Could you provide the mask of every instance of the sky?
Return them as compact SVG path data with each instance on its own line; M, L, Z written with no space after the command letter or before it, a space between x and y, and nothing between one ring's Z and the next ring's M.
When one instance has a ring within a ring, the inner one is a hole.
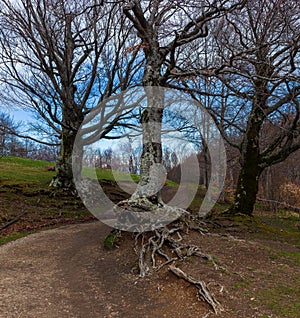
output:
M19 122L17 121L22 121L26 122L33 121L32 114L29 113L31 112L27 112L23 110L13 110L10 114L14 119L14 121Z

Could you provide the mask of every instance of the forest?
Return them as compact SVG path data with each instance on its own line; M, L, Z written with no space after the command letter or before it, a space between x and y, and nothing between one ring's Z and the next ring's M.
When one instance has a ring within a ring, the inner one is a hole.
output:
M273 243L252 251L252 242L247 247L247 252L241 259L268 251L270 257L281 257L285 252L299 263L300 192L300 7L296 0L111 0L14 0L0 0L0 204L0 242L4 243L31 233L60 225L89 222L98 219L107 226L103 242L109 252L124 246L117 256L125 259L129 250L135 252L137 273L140 277L158 279L155 273L166 270L197 289L209 312L201 317L219 314L226 317L297 317L299 302L285 312L282 308L261 309L258 315L251 304L242 316L238 310L229 311L219 302L215 285L213 290L200 278L192 260L196 258L209 264L217 272L229 273L228 266L223 267L217 258L208 250L202 250L201 236L206 237L215 253L219 254L217 241L226 237L226 244L248 244L248 240L272 240ZM230 271L242 281L230 282L244 288L251 284L238 273L238 266ZM16 121L13 114L20 109L30 120ZM299 281L299 268L293 264L293 270L287 272L295 274L294 282ZM300 288L289 287L296 299ZM95 314L88 313L87 317L105 317L102 312ZM150 316L164 317L161 311ZM15 204L22 207L20 212L15 209ZM263 254L264 266L269 262ZM286 249L278 241L287 243ZM220 285L222 291L228 282ZM106 317L115 317L111 311ZM120 316L131 317L128 312Z

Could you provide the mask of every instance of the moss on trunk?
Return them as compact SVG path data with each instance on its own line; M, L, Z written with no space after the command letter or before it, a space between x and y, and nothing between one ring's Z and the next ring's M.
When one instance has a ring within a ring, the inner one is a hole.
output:
M234 214L241 214L251 216L253 213L255 203L258 190L258 186L259 178L263 170L261 167L261 162L259 144L259 135L264 119L264 114L262 110L263 109L264 101L262 103L253 105L253 108L248 122L246 134L245 133L241 148L241 169L239 175L235 196L235 201L230 211Z
M158 87L146 87L147 103L147 109L144 110L141 117L141 123L143 126L143 148L141 157L140 176L140 180L137 188L131 199L135 200L139 198L146 198L154 204L158 204L160 201L160 191L162 179L161 170L162 156L161 133L161 129L163 113L164 97L163 89Z
M53 178L50 184L50 187L58 188L64 190L73 192L75 189L74 181L74 177L77 177L80 175L82 167L82 149L77 149L77 153L75 167L76 167L73 172L72 165L72 159L76 134L73 132L68 131L64 131L62 135L61 144L60 155L56 163L56 174ZM75 171L76 176L74 174Z

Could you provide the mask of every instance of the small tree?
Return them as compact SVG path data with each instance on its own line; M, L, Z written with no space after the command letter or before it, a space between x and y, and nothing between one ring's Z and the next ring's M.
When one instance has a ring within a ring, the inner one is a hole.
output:
M21 149L23 149L23 145L22 144L15 135L16 134L19 127L18 128L19 125L14 122L13 118L9 115L1 111L0 116L0 156L9 156L18 155Z

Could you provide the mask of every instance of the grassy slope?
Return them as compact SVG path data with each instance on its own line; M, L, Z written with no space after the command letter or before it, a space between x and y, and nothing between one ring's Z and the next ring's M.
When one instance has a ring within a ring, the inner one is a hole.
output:
M0 157L0 227L17 217L24 212L28 212L21 220L0 233L0 244L23 236L37 230L71 222L84 221L93 219L93 217L85 208L79 200L75 200L64 193L58 193L51 190L48 186L55 172L46 170L45 166L54 166L51 162L14 157ZM126 198L126 194L116 186L115 180L124 181L138 182L139 178L137 175L129 175L124 173L103 169L84 168L84 174L93 177L96 171L97 177L109 196L113 194L112 200L118 201L122 199ZM168 180L167 185L172 187L177 185L173 182Z
M47 186L53 176L55 172L45 170L45 167L54 164L46 161L28 159L16 157L0 157L0 177L1 183L6 185L23 183L42 186ZM96 168L96 174L99 179L114 180L114 177L116 177L120 180L124 180L128 179L128 175L124 173L117 172L113 172L110 170ZM90 168L84 168L84 174L87 176L93 176L92 169ZM138 175L132 175L132 179L135 181L138 181Z
M59 200L52 195L52 191L48 187L48 186L55 172L45 170L45 166L54 165L48 162L14 157L2 157L0 160L0 227L21 215L22 213L27 212L21 219L21 220L8 228L4 229L0 234L0 244L23 236L45 227L48 227L67 222L71 219L80 219L84 220L90 217L89 213L82 207L80 203L62 195Z
M0 183L1 187L9 185L23 184L37 186L46 186L46 184L51 178L54 174L54 172L49 172L44 169L44 167L51 164L51 163L44 161L27 159L15 157L0 157Z
M44 161L27 159L15 157L0 157L0 226L17 216L25 209L31 210L36 209L36 214L47 215L48 217L63 216L68 217L85 218L89 214L78 200L68 197L63 194L60 195L54 194L48 186L51 180L54 175L54 171L46 171L45 166L53 165L53 163ZM256 219L257 222L253 225L253 234L259 236L261 232L271 235L284 240L286 236L291 238L300 245L299 236L299 231L296 226L298 219L296 216L290 216L276 217L266 214ZM139 176L103 169L96 169L96 174L99 180L105 181L105 186L109 187L122 197L121 191L116 191L116 186L113 180L129 180L138 181ZM200 186L198 192L189 208L192 211L198 211L206 191ZM217 213L227 207L223 204L217 204L214 209ZM84 174L92 176L92 168L84 168ZM168 180L167 185L173 187L178 186L173 182ZM235 223L238 225L245 221L236 218ZM259 229L258 234L255 229Z

